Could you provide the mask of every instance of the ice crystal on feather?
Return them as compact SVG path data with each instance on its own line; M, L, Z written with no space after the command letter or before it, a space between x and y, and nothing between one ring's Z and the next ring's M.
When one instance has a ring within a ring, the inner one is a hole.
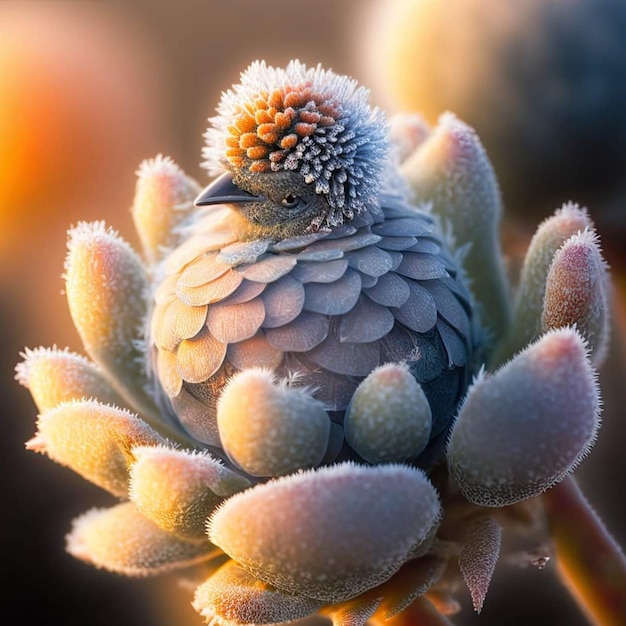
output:
M27 446L76 471L123 501L112 508L88 512L77 520L67 539L70 554L113 572L144 576L204 563L208 575L195 592L194 607L208 621L226 625L288 622L318 613L355 626L396 615L412 604L419 611L435 611L424 598L446 598L449 609L461 575L480 611L501 549L501 534L530 538L529 551L546 540L538 495L571 472L593 443L599 424L599 394L594 369L607 351L608 281L596 234L586 212L569 204L541 226L530 247L513 311L497 233L502 206L493 170L475 132L449 113L430 131L417 116L402 116L391 125L404 184L390 189L383 167L388 141L382 112L368 108L366 91L348 78L292 61L284 70L255 62L223 97L208 133L205 156L211 171L228 170L217 183L234 196L206 209L192 206L201 187L162 156L141 164L133 211L144 259L103 223L81 224L71 230L65 277L70 311L89 358L54 349L26 350L16 378L30 390L40 412L37 433ZM304 195L307 219L288 230L251 230L247 221L267 222L296 203Z

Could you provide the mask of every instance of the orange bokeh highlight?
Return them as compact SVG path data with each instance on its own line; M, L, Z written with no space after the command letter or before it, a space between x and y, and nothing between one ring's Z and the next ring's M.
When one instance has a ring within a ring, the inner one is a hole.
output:
M63 344L77 345L63 298L58 295L62 288L65 229L81 220L105 219L107 223L127 233L133 231L129 210L135 183L135 169L144 158L172 149L167 120L170 107L167 63L159 57L158 47L125 9L103 3L32 3L0 2L0 275L5 299L19 312L20 323L31 329L30 316L37 316L38 342L54 337ZM43 321L37 312L41 301L51 305Z

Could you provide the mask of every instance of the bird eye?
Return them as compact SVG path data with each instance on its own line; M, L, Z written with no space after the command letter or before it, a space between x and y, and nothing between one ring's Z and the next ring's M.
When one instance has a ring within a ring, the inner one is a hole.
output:
M287 194L281 201L281 205L287 208L294 208L300 203L300 198L292 194Z

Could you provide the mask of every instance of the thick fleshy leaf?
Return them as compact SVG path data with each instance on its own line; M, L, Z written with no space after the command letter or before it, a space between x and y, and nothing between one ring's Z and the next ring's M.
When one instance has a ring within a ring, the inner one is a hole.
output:
M128 490L128 469L132 460L131 447L138 445L156 445L165 443L163 438L138 417L125 410L102 404L93 400L65 402L39 416L38 430L34 438L27 442L27 448L36 452L44 453L57 463L68 467L86 479L119 497L126 497Z
M330 607L322 611L322 614L329 616L333 626L364 626L377 610L381 602L381 598L369 598L362 596L340 604L338 606Z
M453 430L448 449L449 467L463 494L472 502L486 506L504 506L540 494L573 470L593 445L599 425L599 391L583 338L573 329L567 328L549 332L492 375L481 375L470 388Z
M610 329L610 314L608 298L608 276L605 262L602 258L597 234L588 229L569 238L555 254L547 277L542 318L542 331L574 325L588 342L594 364L598 367L605 358L608 348Z
M489 159L474 130L449 113L439 117L438 124L413 154L402 163L401 170L410 185L416 202L432 202L432 212L451 224L456 250L466 250L463 260L464 269L472 279L472 291L481 307L483 322L495 338L500 337L507 331L510 316L508 285L500 247L498 230L502 211L500 194L496 178Z
M520 282L516 302L515 316L509 337L506 342L498 361L508 358L536 339L541 332L541 321L547 276L555 254L565 241L578 232L583 231L592 225L586 210L573 203L566 203L563 207L541 223L533 237L526 253L520 277Z
M66 538L66 549L73 556L97 567L128 576L150 576L193 565L211 559L215 554L215 548L206 541L188 541L177 537L161 529L137 511L133 503L123 503L109 509L93 509L74 520L72 529Z
M107 230L102 222L88 223L82 222L69 231L68 252L65 265L66 293L72 318L88 354L107 374L118 391L148 418L160 420L160 414L150 393L144 362L145 358L138 346L142 340L141 329L146 322L148 281L146 271L135 251L112 230Z
M145 258L150 263L155 263L168 248L175 247L178 242L174 227L189 215L194 208L193 202L201 189L197 182L188 177L171 158L159 155L153 159L149 159L142 162L137 172L138 177L133 205L131 209L132 216L142 245Z
M123 401L119 394L115 392L106 378L95 364L82 356L65 350L42 348L31 350L27 348L23 354L24 360L16 366L16 379L24 386L28 388L40 412L44 412L63 402L84 398L95 398L103 403L121 405Z
M431 428L431 412L426 395L406 366L391 363L376 368L357 388L345 417L344 427L346 439L357 453L366 460L372 463L401 462L418 456L428 444Z
M430 128L423 118L417 113L409 113L403 112L391 116L389 120L389 138L395 151L396 157L400 163L406 160L414 151L427 137L430 132Z
M221 443L228 456L242 469L253 476L278 476L298 470L317 466L324 456L328 443L330 427L330 420L323 404L311 396L306 389L287 386L284 382L278 383L270 371L259 369L249 369L233 377L223 391L217 406L217 420Z
M382 607L385 619L389 619L401 613L417 598L421 596L434 584L440 579L446 567L446 560L435 556L427 555L410 561L403 565L397 573L388 581L379 587L368 593L373 594L380 593L383 599Z
M431 537L440 517L440 508L437 493L422 471L403 465L361 466L349 462L281 478L255 487L230 498L209 519L209 538L255 576L286 592L334 603L345 601L386 581L397 571L413 551Z
M459 556L459 566L472 597L474 609L480 614L500 552L502 528L495 520L489 517L483 517L473 522L467 532L467 537Z
M257 579L232 560L224 565L204 583L197 588L194 596L193 607L204 617L207 624L216 624L220 626L235 626L273 624L299 620L315 613L322 605L321 601L295 595L286 594Z
M208 516L224 498L252 485L246 478L226 468L221 462L204 452L198 453L162 446L142 446L131 449L135 461L130 468L130 483L129 496L140 512L154 522L162 529L184 537L198 538L203 536L205 531L205 523Z

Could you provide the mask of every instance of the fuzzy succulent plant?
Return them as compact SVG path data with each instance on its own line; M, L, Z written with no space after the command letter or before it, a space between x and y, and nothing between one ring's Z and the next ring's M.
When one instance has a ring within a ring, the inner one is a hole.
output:
M600 422L600 399L595 370L607 353L609 318L609 283L596 232L586 210L568 203L540 226L530 246L514 299L497 236L502 203L494 173L475 132L451 114L443 115L435 129L427 128L416 115L396 117L388 126L381 111L369 107L367 92L351 79L295 62L280 70L257 61L225 95L207 133L206 166L217 177L204 191L169 158L157 157L140 165L132 213L143 250L142 257L104 223L81 223L70 230L65 275L68 306L89 358L54 348L26 350L16 377L31 393L40 413L37 433L26 446L66 466L122 501L106 510L91 510L76 520L66 542L69 553L98 567L134 577L181 569L199 575L193 605L208 623L233 625L289 622L317 614L354 626L403 614L443 624L458 605L454 595L464 580L479 611L500 553L522 560L550 543L550 527L542 494L567 477L592 447Z

